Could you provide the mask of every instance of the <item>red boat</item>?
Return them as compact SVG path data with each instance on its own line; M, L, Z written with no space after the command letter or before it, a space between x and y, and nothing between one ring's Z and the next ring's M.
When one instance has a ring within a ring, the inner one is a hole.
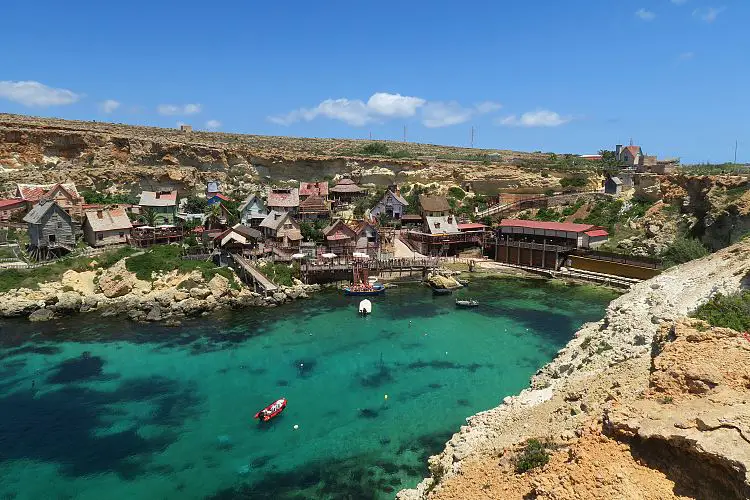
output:
M254 418L266 422L274 418L280 414L285 408L287 404L287 400L284 398L282 398L269 405L255 414Z

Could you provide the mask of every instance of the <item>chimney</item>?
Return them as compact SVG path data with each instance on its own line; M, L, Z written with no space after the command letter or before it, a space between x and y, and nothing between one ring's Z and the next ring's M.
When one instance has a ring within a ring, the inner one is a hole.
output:
M274 214L274 220L278 220L281 215L280 213L276 212Z
M452 224L453 222L453 217L452 215L448 215L448 216L447 220L448 224Z
M623 146L618 144L617 146L616 144L615 154L618 161L621 159L620 157Z
M103 219L103 211L101 210L97 210L97 218L99 219Z
M155 194L155 198L158 199L160 199L161 195L161 192L159 191L158 190Z

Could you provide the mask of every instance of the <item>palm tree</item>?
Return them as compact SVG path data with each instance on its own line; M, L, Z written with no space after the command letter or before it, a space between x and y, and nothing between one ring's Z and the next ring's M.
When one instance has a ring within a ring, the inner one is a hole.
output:
M152 207L141 207L140 212L141 217L147 225L152 227L154 241L153 242L155 245L156 241L156 232L155 228L157 220L157 214L156 210Z
M208 229L212 229L215 225L219 225L222 214L221 205L220 203L215 203L208 206L206 210L206 215L205 224Z

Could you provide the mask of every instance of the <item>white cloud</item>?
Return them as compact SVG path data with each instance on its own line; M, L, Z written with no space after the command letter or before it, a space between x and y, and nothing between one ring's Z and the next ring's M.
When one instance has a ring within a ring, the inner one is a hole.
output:
M373 113L387 117L409 117L414 116L418 108L424 105L427 102L422 98L379 92L372 95L367 102L367 108Z
M423 110L423 115L422 124L429 128L436 128L459 124L463 123L471 119L474 113L474 109L470 108L465 108L455 101L445 102L436 101L428 103Z
M639 8L635 13L635 15L639 18L644 21L653 21L657 15L653 12L643 8Z
M503 126L526 127L555 127L566 124L573 119L569 117L564 117L555 112L547 110L535 110L537 111L523 113L520 117L513 115L498 119L495 123Z
M162 104L157 107L157 112L162 115L166 116L170 116L189 115L200 113L203 107L199 104L190 104L180 105L166 104Z
M212 129L212 130L220 128L222 124L221 123L220 121L214 119L210 119L212 120L208 120L205 124L206 129Z
M494 112L500 110L503 106L499 103L491 101L485 101L480 103L475 106L476 112L480 114L485 114Z
M701 8L693 10L693 16L707 23L713 23L721 13L725 11L727 7L709 7L707 8Z
M0 81L0 98L4 98L30 107L43 107L59 105L67 105L75 103L83 96L66 89L53 88L36 81Z
M120 107L121 103L115 100L109 99L104 101L99 104L99 108L103 113L110 114L116 110Z

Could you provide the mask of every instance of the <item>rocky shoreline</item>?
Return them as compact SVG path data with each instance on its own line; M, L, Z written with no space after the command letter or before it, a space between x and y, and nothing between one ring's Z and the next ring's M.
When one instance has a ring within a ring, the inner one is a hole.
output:
M203 315L215 310L250 307L274 307L294 300L308 298L310 293L320 290L320 285L305 285L297 281L290 287L281 287L271 295L265 296L250 290L232 273L230 279L218 274L207 280L199 270L184 275L175 271L155 276L152 281L141 280L125 268L125 261L121 260L110 268L79 272L72 270L65 272L60 281L41 283L36 291L26 288L11 290L0 295L0 317L27 317L32 321L45 321L73 314L97 311L106 316L122 315L139 322L154 322L163 321L169 324L178 325L181 318Z
M497 460L527 439L541 437L563 442L579 439L586 433L600 432L604 411L609 406L641 398L649 386L653 350L660 333L672 329L679 319L718 293L729 294L747 286L750 269L750 242L745 241L706 257L671 269L657 277L637 285L609 305L604 320L584 325L550 363L538 371L532 379L530 387L518 395L505 398L500 406L469 417L466 425L447 442L444 451L428 460L430 475L414 489L401 491L396 498L403 500L450 498L487 498L491 484L474 484L481 478L499 474ZM567 496L544 496L544 498L571 498ZM491 491L502 498L504 492ZM585 495L575 498L593 498Z

